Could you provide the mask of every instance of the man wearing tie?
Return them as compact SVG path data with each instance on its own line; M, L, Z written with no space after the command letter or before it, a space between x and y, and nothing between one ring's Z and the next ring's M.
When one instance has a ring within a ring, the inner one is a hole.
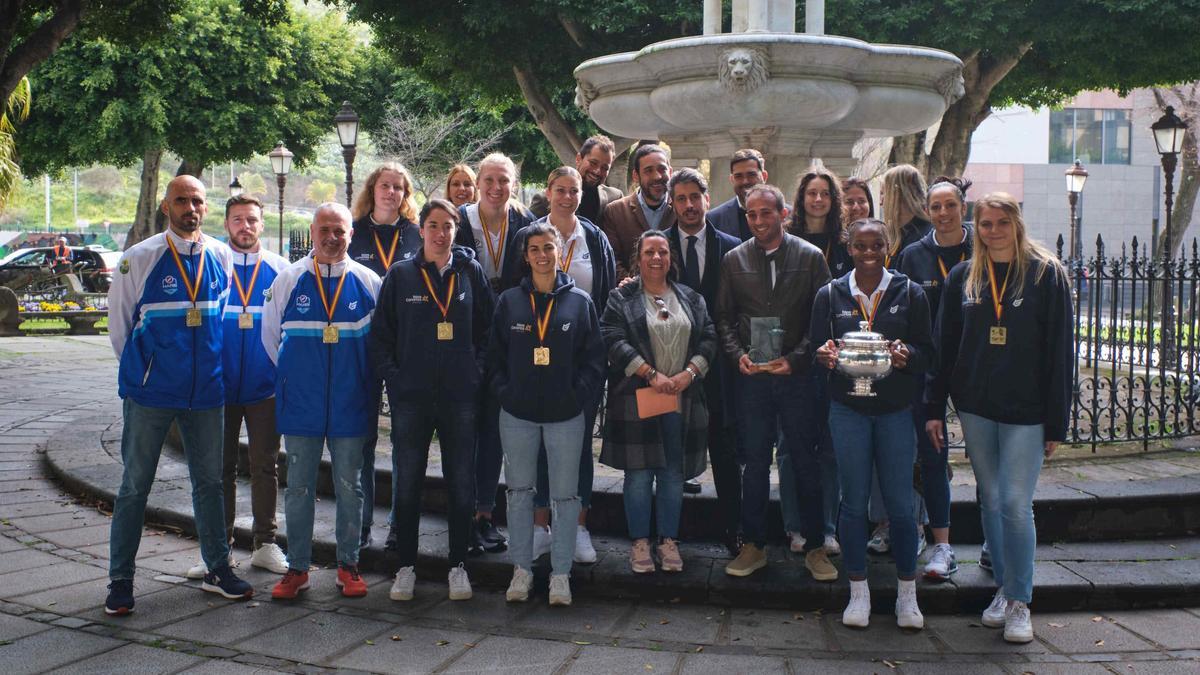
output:
M745 241L752 237L747 221L745 202L747 192L753 187L767 182L768 178L763 155L758 150L750 148L737 150L731 158L729 179L734 188L735 196L712 210L708 216L709 221L719 230L735 237L740 241Z
M721 258L741 243L739 239L715 228L706 218L709 205L708 184L704 177L695 169L683 168L674 174L668 184L668 193L677 223L666 231L673 261L682 261L680 281L703 296L710 318L714 318L720 276ZM736 416L725 413L724 402L732 400L733 369L728 359L720 359L703 381L709 411L708 448L724 532L723 541L733 557L740 551L738 535L741 498L740 474L737 463L733 424ZM699 492L699 484L688 480L684 489L688 492Z

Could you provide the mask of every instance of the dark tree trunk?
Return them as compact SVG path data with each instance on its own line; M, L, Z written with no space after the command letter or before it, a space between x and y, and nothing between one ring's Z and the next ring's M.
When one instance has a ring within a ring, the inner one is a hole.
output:
M139 194L134 220L125 242L126 249L154 234L155 213L160 213L158 196L158 183L159 169L163 151L160 147L146 151L144 155Z
M17 0L0 0L0 102L7 101L21 80L37 65L53 54L78 26L89 4L84 0L60 0L54 3L55 7L53 14L30 33L14 45L17 30L21 23L21 14L33 12L33 8L22 6L26 3Z
M541 131L565 165L574 167L574 158L581 144L581 140L575 130L561 115L530 67L513 65L513 71L529 110Z

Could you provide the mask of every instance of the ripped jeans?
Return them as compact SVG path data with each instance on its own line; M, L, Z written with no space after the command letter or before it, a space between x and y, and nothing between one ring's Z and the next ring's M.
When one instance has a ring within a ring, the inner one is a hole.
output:
M285 435L284 440L287 457L287 468L285 496L285 522L287 538L287 559L289 568L305 572L310 568L317 478L319 466L326 440L330 451L336 501L336 529L337 559L340 564L356 565L358 560L362 512L364 498L359 476L363 460L364 437L326 438L314 436Z
M552 574L561 575L570 573L574 555L577 523L581 505L578 493L578 480L584 431L584 417L582 413L567 421L552 423L539 423L520 419L501 409L499 423L504 459L505 480L507 488L507 520L509 532L509 554L513 564L526 570L532 570L533 534L533 505L539 450L545 445L548 466L549 486L553 522L572 525L552 528L551 561Z

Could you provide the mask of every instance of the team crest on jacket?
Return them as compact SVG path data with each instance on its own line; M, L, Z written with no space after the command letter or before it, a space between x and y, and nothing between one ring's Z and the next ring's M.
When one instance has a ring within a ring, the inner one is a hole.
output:
M1017 308L1015 307L1020 307L1023 302L1023 298L1018 298L1012 301L1012 307Z
M561 329L563 332L567 332L571 326L571 322L566 322L562 325Z
M308 312L311 306L311 301L310 297L304 294L297 295L296 306L297 311L303 314Z
M899 309L899 305L895 305L890 308L889 312L892 314L897 314L897 313Z
M348 309L352 311L357 309L358 301L353 301L348 304Z
M167 275L163 277L161 284L162 291L168 295L174 295L178 290L178 280L172 275Z
M128 260L122 259L119 265L119 272L123 274L127 274L130 268Z

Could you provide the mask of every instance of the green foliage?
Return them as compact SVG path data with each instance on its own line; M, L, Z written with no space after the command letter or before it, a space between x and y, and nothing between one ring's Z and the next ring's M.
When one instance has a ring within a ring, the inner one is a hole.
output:
M312 203L320 204L326 202L332 201L336 198L337 188L333 183L317 179L310 182L305 192L307 200Z
M164 148L202 166L230 160L241 161L270 150L281 138L295 154L298 167L313 158L314 147L329 131L331 115L353 76L358 54L351 34L334 12L318 18L304 14L290 15L269 28L244 13L236 0L180 0L178 13L171 16L166 31L132 49L104 37L72 41L32 72L40 100L17 142L26 176L96 163L128 166L139 160L147 149Z
M28 78L22 78L13 92L0 108L0 210L4 207L20 176L20 168L16 162L15 137L16 125L28 117L32 101L31 87Z

